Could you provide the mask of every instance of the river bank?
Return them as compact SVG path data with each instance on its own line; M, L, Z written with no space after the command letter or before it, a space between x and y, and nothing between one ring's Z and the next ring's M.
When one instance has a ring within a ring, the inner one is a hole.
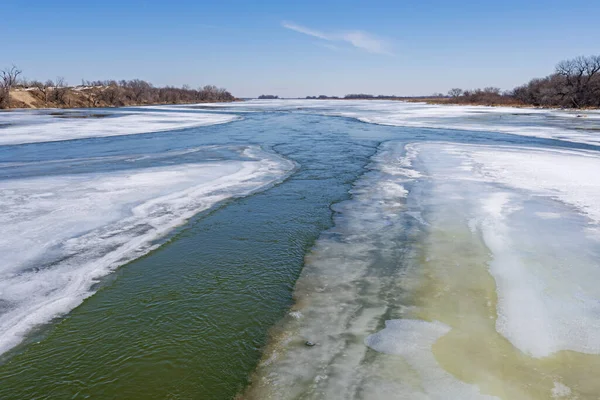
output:
M71 86L66 83L63 78L58 78L54 81L50 80L43 82L35 80L18 80L21 71L14 67L9 72L3 71L3 83L0 87L0 109L76 108L101 108L134 106L229 102L237 100L230 92L223 88L219 88L213 85L207 85L194 89L187 85L179 87L170 86L156 87L150 83L139 79L125 80L84 81L81 85Z

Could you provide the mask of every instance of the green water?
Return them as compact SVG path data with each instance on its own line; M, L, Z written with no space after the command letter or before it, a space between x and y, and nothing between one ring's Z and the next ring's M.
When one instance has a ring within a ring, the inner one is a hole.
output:
M272 149L300 164L299 170L284 182L264 192L223 204L218 209L196 218L156 251L119 269L96 293L62 320L44 329L23 345L10 353L0 368L0 399L68 399L72 398L167 399L223 399L233 397L245 387L249 375L258 361L270 327L282 318L291 303L291 291L302 267L304 254L321 232L332 225L330 204L346 199L352 182L360 175L376 147L376 142L354 140L326 126L319 139L314 139L315 126L311 126L311 140L299 137L293 143L275 144Z

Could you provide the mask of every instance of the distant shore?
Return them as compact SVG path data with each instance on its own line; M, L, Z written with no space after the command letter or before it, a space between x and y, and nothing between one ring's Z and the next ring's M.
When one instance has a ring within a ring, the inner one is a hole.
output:
M420 96L416 97L387 97L343 98L345 97L323 97L319 98L315 97L305 98L287 98L267 99L268 100L310 100L319 101L326 100L349 101L354 101L358 100L365 101L395 101L413 103L424 103L432 105L461 106L505 107L557 110L586 111L584 110L600 110L600 107L593 107L589 106L581 108L553 106L548 105L542 106L533 104L529 104L517 101L465 101L461 99L456 99L449 97ZM240 99L240 101L255 100L257 99Z
M424 103L432 105L464 106L474 106L497 107L527 108L542 109L565 109L557 106L541 106L532 104L528 104L520 102L464 102L454 101L454 99L448 98L425 97L421 98L416 98L406 99L403 101L414 103ZM575 111L580 110L594 110L599 109L594 107L587 107L583 108L569 108L567 109Z
M240 99L235 97L223 99L174 99L170 101L136 101L125 96L116 104L110 102L103 99L103 92L113 88L105 87L70 87L63 88L62 103L50 100L44 100L44 93L33 88L26 88L12 89L10 93L10 107L0 110L5 111L20 109L67 109L90 108L109 108L139 106L210 103L222 103L255 100L254 98L248 98ZM370 97L358 98L326 97L317 98L275 98L267 100L331 100L350 101L355 100L384 101L400 101L412 103L424 103L432 105L504 107L544 109L561 109L561 107L554 106L542 106L504 99L500 101L470 101L449 97L422 96L416 97ZM567 108L574 111L579 110L598 110L598 107L583 107L579 108Z
M451 105L474 106L501 107L526 108L545 109L563 109L575 111L590 110L599 110L600 108L596 107L567 108L556 106L543 106L518 102L508 102L504 103L500 102L461 102L455 101L451 98L422 97L424 98L418 98L404 99L403 101L414 103L426 103L432 105Z
M40 109L101 108L135 106L152 105L185 104L228 102L238 100L228 90L212 85L207 85L196 88L186 85L180 87L170 86L157 87L149 82L140 79L124 80L104 80L88 81L82 80L82 84L76 86L70 85L61 77L43 82L38 80L29 80L21 77L23 71L14 65L0 71L0 109Z

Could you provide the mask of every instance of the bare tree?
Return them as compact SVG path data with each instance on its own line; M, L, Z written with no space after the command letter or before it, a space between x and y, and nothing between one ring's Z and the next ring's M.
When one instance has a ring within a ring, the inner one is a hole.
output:
M114 85L110 85L102 89L99 96L101 100L108 104L110 106L121 106L125 105L123 97L123 91L121 87L116 84L116 81Z
M17 83L19 75L20 75L22 74L22 70L18 69L14 64L11 68L3 69L5 70L0 71L0 77L2 80L5 87L11 88Z
M68 95L67 97L68 90L67 83L63 77L57 77L55 81L54 80L54 85L52 90L52 94L51 99L59 106L69 106Z
M556 74L563 77L565 82L564 88L561 92L562 96L570 101L574 107L581 107L586 105L586 98L590 93L590 85L600 71L600 56L591 56L587 57L582 56L569 60L564 60L558 63L556 67Z
M498 95L500 95L501 91L501 89L496 87L487 87L483 89L483 92L487 94Z
M449 90L448 93L449 96L455 98L460 96L463 94L463 90L459 88L453 88Z
M3 102L8 109L10 106L10 92L13 86L17 83L20 74L21 76L22 70L18 69L14 64L10 67L0 71L1 88L0 89L3 93L2 98Z
M131 96L133 101L137 103L142 103L150 101L150 94L152 89L152 85L145 81L136 79L129 81L121 81L120 86L130 89Z

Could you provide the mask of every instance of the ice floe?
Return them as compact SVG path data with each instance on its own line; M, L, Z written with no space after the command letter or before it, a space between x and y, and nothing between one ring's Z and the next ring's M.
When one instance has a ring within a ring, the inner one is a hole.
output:
M477 196L462 200L462 204L470 206L470 217L477 221L476 225L492 255L489 267L496 283L498 295L498 310L497 330L523 352L536 357L546 357L562 350L567 350L600 355L600 290L592 282L600 280L600 249L587 232L600 222L600 209L597 201L600 197L600 176L593 172L600 170L600 155L593 152L445 144L420 146L432 179L444 181L446 192L468 193L466 189L477 187Z
M198 213L228 198L244 196L282 179L294 169L293 163L257 147L250 146L240 148L240 159L181 164L107 172L27 178L0 181L0 353L16 345L31 328L73 308L93 292L92 285L115 268L144 254L156 246L156 240Z
M112 111L100 110L96 112L70 110L63 112L57 111L53 113L34 111L14 111L0 113L0 145L8 145L67 140L135 134L175 130L193 127L226 123L240 118L234 115L218 113L138 111L128 111L118 110Z

